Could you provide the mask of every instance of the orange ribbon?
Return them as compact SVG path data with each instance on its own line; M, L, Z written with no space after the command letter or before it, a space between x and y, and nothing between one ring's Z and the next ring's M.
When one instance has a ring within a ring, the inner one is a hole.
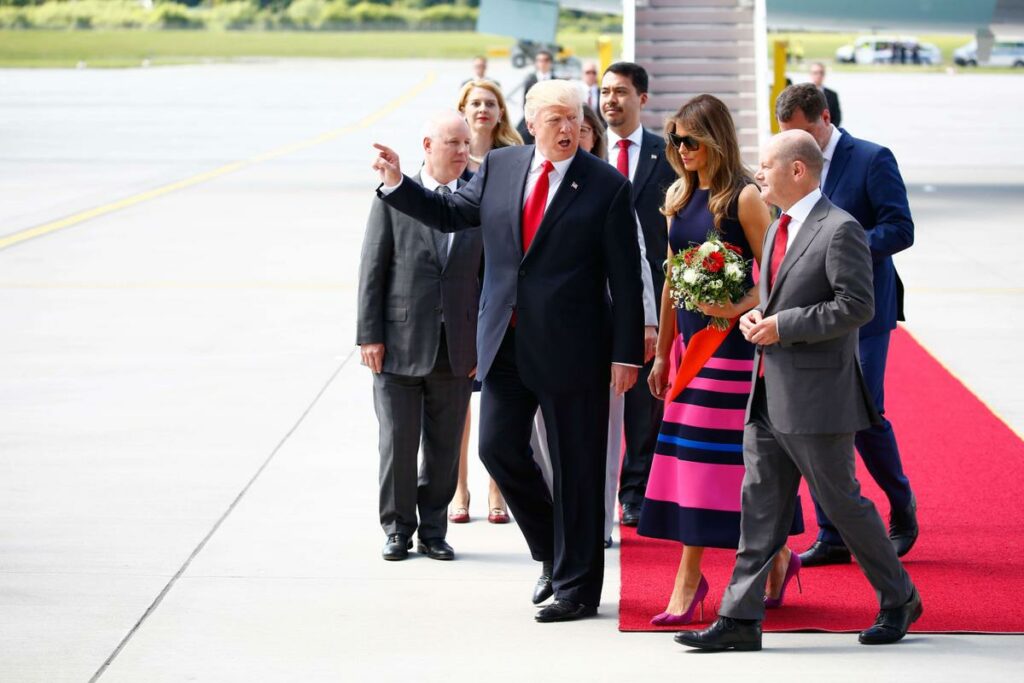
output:
M693 335L686 345L684 355L675 375L670 389L665 399L666 403L671 403L689 384L719 348L738 321L738 317L731 319L729 327L724 330L719 330L709 326ZM676 335L678 335L678 326L676 326Z

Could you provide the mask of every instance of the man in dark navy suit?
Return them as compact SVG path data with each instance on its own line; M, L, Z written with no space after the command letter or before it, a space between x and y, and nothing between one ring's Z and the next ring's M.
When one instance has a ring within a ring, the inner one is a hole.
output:
M583 100L577 86L565 81L545 81L532 88L526 102L526 117L538 144L492 150L470 182L451 195L431 193L401 175L398 154L380 144L374 166L383 181L378 191L385 203L442 232L482 227L485 266L478 325L478 375L482 382L480 451L482 460L509 503L535 560L543 562L556 601L536 613L536 621L567 621L596 614L603 581L604 466L607 432L609 382L620 395L634 385L643 359L643 315L639 252L628 180L601 159L577 152ZM533 418L539 406L544 417L554 477L551 495L530 455L529 442Z
M666 190L677 177L665 158L665 143L662 137L645 130L641 124L641 114L648 98L649 76L643 66L630 62L619 62L611 65L603 74L601 86L601 111L608 124L609 163L632 181L632 200L644 237L655 302L660 302L665 277L663 264L667 256L667 225L665 217L660 213ZM623 421L626 445L619 485L619 501L622 506L621 523L625 526L637 526L662 419L662 402L653 397L646 384L657 341L657 326L647 326L645 333L645 363L636 386L625 395Z
M874 318L860 329L859 348L861 367L881 419L880 423L858 432L855 442L867 469L890 501L889 536L899 556L905 555L915 543L918 533L915 498L903 469L892 425L884 417L884 378L890 335L898 320L903 320L903 288L891 256L913 245L914 228L904 183L892 152L885 147L857 138L832 124L825 96L813 83L806 83L785 88L776 102L776 114L782 130L801 129L811 134L822 149L825 161L821 184L822 192L836 205L854 216L866 231L872 257L875 310ZM800 556L804 566L850 563L851 555L835 527L815 500L819 531L816 542Z

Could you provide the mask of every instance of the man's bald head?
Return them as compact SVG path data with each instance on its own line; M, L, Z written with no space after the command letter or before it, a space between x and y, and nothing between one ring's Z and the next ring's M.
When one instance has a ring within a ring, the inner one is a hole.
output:
M470 130L464 118L458 111L446 110L436 114L425 123L422 130L422 140L425 161L424 168L429 175L442 184L446 184L463 174L468 163L470 139Z
M755 176L761 187L762 200L779 207L784 211L818 187L823 166L823 156L813 136L802 130L789 130L772 137L762 151L759 169Z

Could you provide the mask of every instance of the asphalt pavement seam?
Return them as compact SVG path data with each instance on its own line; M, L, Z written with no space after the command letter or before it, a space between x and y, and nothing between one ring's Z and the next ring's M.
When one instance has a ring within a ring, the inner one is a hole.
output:
M210 540L238 505L290 438L298 429L331 385L355 354L357 347L353 347L332 373L293 425L278 443L260 466L203 538L129 631L90 679L89 683L98 681L146 621L156 610L177 582L185 573Z

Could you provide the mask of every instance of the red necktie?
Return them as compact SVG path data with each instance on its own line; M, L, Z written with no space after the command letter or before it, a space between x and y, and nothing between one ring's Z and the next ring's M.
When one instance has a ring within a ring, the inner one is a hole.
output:
M543 164L541 173L523 208L522 225L522 247L523 255L527 252L535 236L544 216L549 190L549 173L554 170L553 164L546 160Z
M622 139L618 141L619 151L616 166L618 171L627 178L629 178L629 166L628 149L631 141L627 139Z
M769 292L774 285L776 276L787 251L788 241L788 226L792 218L787 214L782 213L779 219L777 232L771 256L768 285Z
M768 291L770 292L775 282L776 277L787 250L788 236L788 226L792 218L788 214L782 213L779 219L778 226L769 264L769 268ZM758 375L760 377L764 377L764 356L762 352Z

